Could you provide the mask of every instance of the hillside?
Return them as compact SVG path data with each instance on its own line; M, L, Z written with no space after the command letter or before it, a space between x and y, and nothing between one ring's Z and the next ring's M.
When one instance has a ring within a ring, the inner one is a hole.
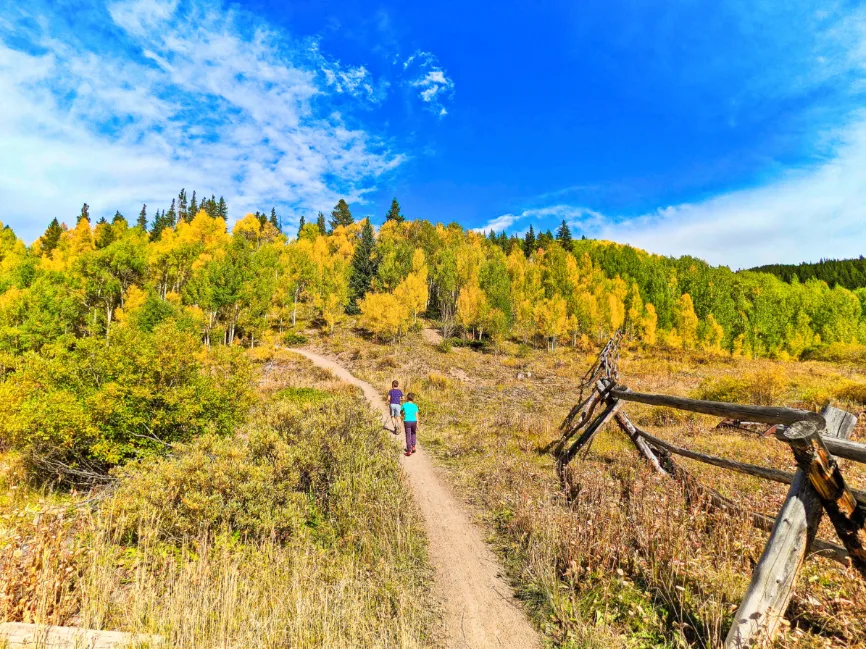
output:
M839 286L850 289L866 288L866 260L862 256L856 259L828 260L822 260L816 263L786 264L773 264L758 267L751 269L756 272L763 272L772 274L789 283L796 280L802 283L811 279L816 279L825 282L832 287Z

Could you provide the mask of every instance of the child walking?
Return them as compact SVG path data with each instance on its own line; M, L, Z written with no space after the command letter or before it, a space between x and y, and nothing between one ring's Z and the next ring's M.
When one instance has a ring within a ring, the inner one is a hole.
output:
M410 393L406 395L407 401L402 405L402 409L406 439L406 450L405 454L407 457L416 451L416 439L417 433L419 408L414 402L414 394Z
M397 422L400 416L403 394L399 387L399 382L396 380L392 380L392 388L388 393L389 404L391 421L392 421L393 433L397 435Z

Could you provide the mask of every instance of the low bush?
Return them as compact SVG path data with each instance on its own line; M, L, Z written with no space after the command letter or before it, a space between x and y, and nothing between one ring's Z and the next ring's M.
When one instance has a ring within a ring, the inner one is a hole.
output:
M866 363L866 346L858 343L844 343L838 342L807 348L801 355L802 360L813 360L842 363L855 363L862 364Z
M307 337L301 334L296 333L298 332L289 331L284 335L283 340L286 345L293 346L297 346L306 345L308 341Z
M44 347L42 353L28 352L0 385L0 444L21 452L34 476L72 484L98 481L113 467L132 459L165 452L175 442L187 441L202 433L229 434L243 419L250 404L250 367L240 351L229 348L203 350L199 341L170 322L156 325L152 333L117 325L108 338L83 338L68 347L57 344Z
M765 370L739 376L725 376L705 380L693 394L694 398L715 401L769 406L777 405L783 401L789 389L789 383L781 370Z
M473 340L456 337L447 339L452 347L465 348L471 349L477 351L481 351L487 348L487 341L481 340Z
M205 435L179 447L170 457L134 462L114 471L120 482L111 503L111 516L121 537L128 540L144 528L152 529L160 539L180 539L228 531L247 537L287 539L311 532L324 539L341 537L375 523L363 511L384 496L382 487L394 459L383 450L383 441L377 426L357 416L365 407L355 398L328 399L327 393L304 388L287 388L239 435L228 437Z

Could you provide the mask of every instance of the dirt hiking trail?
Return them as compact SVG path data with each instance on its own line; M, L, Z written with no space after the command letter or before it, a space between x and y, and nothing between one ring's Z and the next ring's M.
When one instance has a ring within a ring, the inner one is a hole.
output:
M500 576L498 561L483 539L480 531L471 521L463 506L441 479L419 441L418 452L410 457L401 456L401 464L425 521L431 561L435 570L435 592L444 609L444 646L450 649L535 649L541 646L537 634L514 598L510 587ZM307 350L292 349L320 367L329 370L338 378L361 389L372 407L387 418L388 410L382 395L368 383L360 380L333 360ZM402 432L394 438L404 445Z

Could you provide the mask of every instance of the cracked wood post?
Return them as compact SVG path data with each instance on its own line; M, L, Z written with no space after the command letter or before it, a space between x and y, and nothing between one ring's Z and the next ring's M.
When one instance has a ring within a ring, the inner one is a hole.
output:
M725 642L726 649L744 648L773 639L791 599L797 576L815 536L823 511L823 504L801 468L795 473L786 499L778 515L762 555L753 573L751 583L735 616ZM856 417L839 409L828 407L822 412L827 423L827 434L843 439L848 437L857 422Z
M835 459L829 452L820 435L821 431L815 422L799 422L784 430L776 433L777 437L789 444L799 467L806 473L812 486L817 493L840 539L851 556L853 566L866 578L866 507L857 503L856 499L846 484L838 464Z

